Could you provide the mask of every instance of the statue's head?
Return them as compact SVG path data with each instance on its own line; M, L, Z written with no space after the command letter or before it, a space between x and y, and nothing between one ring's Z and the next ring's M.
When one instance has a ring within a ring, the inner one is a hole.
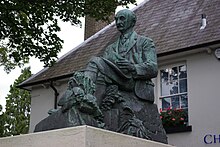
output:
M121 33L126 33L131 30L132 30L136 22L136 17L133 11L126 9L122 9L124 10L120 10L119 13L118 11L115 17L115 20L117 28Z

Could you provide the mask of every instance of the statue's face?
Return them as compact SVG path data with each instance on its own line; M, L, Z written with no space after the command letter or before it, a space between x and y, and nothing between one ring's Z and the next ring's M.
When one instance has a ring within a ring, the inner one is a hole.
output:
M116 25L118 30L122 33L127 33L125 32L131 28L133 28L134 24L134 20L133 20L131 15L128 10L122 10L118 12L115 17Z

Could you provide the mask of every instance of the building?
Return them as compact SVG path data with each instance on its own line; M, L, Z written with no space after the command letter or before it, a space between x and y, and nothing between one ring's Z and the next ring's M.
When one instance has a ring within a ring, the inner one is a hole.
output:
M155 90L156 99L155 102L165 112L167 108L176 109L182 109L187 110L188 116L187 127L175 133L172 130L168 135L169 144L181 147L195 147L220 146L220 132L219 128L220 120L219 112L220 96L220 77L220 61L219 57L220 51L220 0L157 0L147 0L134 9L137 16L137 21L135 31L140 34L147 36L153 39L156 45L157 53L158 57L159 71L158 77L154 81L156 85ZM66 89L68 79L71 77L74 71L84 68L91 56L98 56L102 54L106 47L114 41L118 35L115 24L112 23L91 37L86 40L81 44L70 52L59 59L56 64L52 67L44 69L21 84L20 87L31 90L32 99L31 102L31 117L30 132L32 132L36 124L41 120L47 116L47 111L51 108L56 108L56 104L59 98Z

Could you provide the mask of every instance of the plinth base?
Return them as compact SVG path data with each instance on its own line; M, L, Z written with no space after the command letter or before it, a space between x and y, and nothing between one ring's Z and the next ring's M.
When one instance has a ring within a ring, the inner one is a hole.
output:
M113 132L101 129L88 126L77 126L79 127L75 127L55 130L35 133L16 136L12 137L8 137L0 138L0 147L59 147L63 146L68 147L172 147L169 145L165 144L147 140L126 135Z

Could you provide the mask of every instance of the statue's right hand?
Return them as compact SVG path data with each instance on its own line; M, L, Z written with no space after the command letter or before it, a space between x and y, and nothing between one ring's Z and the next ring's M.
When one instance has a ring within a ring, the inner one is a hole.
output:
M120 60L122 61L118 61L116 62L119 68L123 70L132 71L136 70L135 69L134 63L133 65L131 62L130 62L126 60Z

